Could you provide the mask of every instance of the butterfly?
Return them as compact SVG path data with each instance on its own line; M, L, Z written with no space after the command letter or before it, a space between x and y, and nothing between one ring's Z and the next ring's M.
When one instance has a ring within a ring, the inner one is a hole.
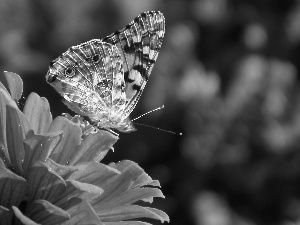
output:
M101 39L94 39L70 48L56 59L51 62L46 77L46 81L64 98L63 102L72 110L76 113L88 118L94 125L101 129L111 130L111 129L123 132L131 132L136 130L129 116L135 107L143 91L148 80L162 44L165 31L165 20L163 14L158 11L143 12L124 28L111 34Z

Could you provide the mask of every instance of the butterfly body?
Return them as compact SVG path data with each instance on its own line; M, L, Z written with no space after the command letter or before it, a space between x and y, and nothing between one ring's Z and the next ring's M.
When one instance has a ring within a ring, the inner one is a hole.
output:
M150 12L141 14L122 30L116 32L102 39L95 39L70 48L55 60L51 62L49 70L46 76L46 81L58 91L64 99L64 103L72 110L80 115L88 117L98 128L111 129L115 129L122 132L130 132L136 130L129 118L129 116L139 99L148 80L162 43L165 27L164 16L159 12Z

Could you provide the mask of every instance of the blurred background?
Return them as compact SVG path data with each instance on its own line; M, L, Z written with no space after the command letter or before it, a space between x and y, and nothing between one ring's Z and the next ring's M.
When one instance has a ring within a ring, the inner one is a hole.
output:
M131 116L133 118L164 104L165 108L140 119L138 122L177 132L183 132L183 136L174 135L138 125L136 133L120 134L120 139L115 146L115 151L108 154L103 163L128 159L138 162L153 179L158 179L161 183L166 199L156 199L152 205L168 213L171 219L170 225L291 225L300 224L300 91L299 87L300 51L300 1L292 0L142 0L105 1L101 0L54 0L50 1L28 0L0 0L0 70L18 73L24 81L24 96L27 97L30 92L35 92L49 100L54 118L65 111L73 115L61 101L61 97L45 82L45 76L50 62L70 47L95 38L101 38L125 26L142 11L159 10L164 13L166 20L166 32L164 42L150 79L138 104Z

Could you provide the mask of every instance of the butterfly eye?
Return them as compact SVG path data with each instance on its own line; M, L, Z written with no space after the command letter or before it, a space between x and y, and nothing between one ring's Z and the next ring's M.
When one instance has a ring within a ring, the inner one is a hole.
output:
M75 72L75 68L73 67L69 67L65 69L64 74L68 77L70 78L74 76L76 71Z
M94 63L99 63L100 59L100 55L98 54L97 54L93 56L92 59Z

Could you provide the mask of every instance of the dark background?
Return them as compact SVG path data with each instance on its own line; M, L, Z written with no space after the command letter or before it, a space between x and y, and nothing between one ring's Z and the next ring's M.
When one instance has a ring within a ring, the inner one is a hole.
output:
M161 0L54 0L50 1L32 0L0 0L0 69L17 73L21 76L24 82L24 96L27 97L30 92L35 92L49 100L54 118L64 112L72 113L60 102L61 98L44 80L50 62L71 46L96 38L101 38L125 26L142 11L159 10L164 13L166 20L166 33L163 45L151 77L137 106L131 116L132 118L164 104L166 109L152 113L137 122L177 132L183 132L183 136L174 135L157 130L138 126L138 131L130 134L121 134L114 153L110 152L102 162L106 163L127 159L138 162L153 179L158 179L161 183L166 199L156 199L152 205L168 213L171 219L170 224L225 225L294 225L300 223L300 97L299 89L300 23L300 1L292 0Z

